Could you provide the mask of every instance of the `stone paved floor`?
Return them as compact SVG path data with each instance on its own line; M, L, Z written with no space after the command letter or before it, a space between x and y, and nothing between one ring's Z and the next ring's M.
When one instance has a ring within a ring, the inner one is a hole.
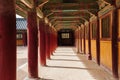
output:
M64 47L59 47L51 57L51 60L47 60L47 66L43 67L41 65L40 70L40 74L41 78L51 80L115 80L111 75L106 72L100 67L95 63L92 61L87 60L86 56L85 55L77 54L74 52L73 48L69 47L68 48Z
M27 73L27 47L22 46L18 46L20 47L17 47L17 80L24 80L24 79L27 75L28 71Z
M74 48L72 47L60 47L52 54L54 55L52 55L50 60L47 60L47 66L40 66L39 64L39 77L43 79L40 80L115 80L110 74L105 71L95 63L92 61L87 60L86 56L81 54L77 54L74 52ZM17 80L24 80L27 75L28 71L27 73L27 67L26 60L27 62L26 58L27 60L26 51L27 53L26 49L20 49L23 47L19 48L18 52L23 50L22 54L18 54L18 60L21 59L24 59L21 61L17 61L19 62L20 67L19 65L18 68ZM21 64L22 62L22 66Z

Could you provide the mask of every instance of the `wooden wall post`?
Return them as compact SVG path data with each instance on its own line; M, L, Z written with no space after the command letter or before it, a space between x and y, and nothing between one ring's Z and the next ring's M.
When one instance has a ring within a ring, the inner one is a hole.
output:
M116 10L113 10L113 16L112 14L113 18L111 19L113 19L112 22L112 68L113 76L116 78L118 78L118 9L114 9Z
M100 65L100 23L99 18L98 16L97 21L96 34L97 34L96 37L96 51L97 55L96 53L97 64Z
M85 36L85 32L86 28L85 27L87 26L84 25L83 35L84 33L83 37L84 41L84 54L86 54L86 42L85 44L86 41Z
M89 21L88 32L88 49L89 53L88 54L88 60L92 60L91 51L91 34L90 36L91 32L90 29L91 31L91 25Z

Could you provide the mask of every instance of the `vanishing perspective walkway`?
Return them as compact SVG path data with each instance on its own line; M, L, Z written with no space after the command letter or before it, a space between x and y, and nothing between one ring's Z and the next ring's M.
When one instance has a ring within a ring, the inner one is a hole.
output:
M74 47L58 47L51 57L51 59L49 60L47 60L47 65L45 66L40 66L40 63L39 66L39 77L43 79L39 79L41 80L115 80L109 73L105 71L95 63L92 61L87 60L87 57L83 54L76 54ZM27 76L27 48L25 47L26 48L22 47L19 47L18 50L18 57L17 61L18 60L17 79L18 80L25 80L25 79Z
M58 47L54 54L52 55L50 60L47 60L47 65L46 67L42 67L41 65L40 70L40 74L41 78L51 80L115 80L112 76L105 71L95 63L92 61L87 60L87 57L85 55L81 54L76 54L74 48L72 47Z

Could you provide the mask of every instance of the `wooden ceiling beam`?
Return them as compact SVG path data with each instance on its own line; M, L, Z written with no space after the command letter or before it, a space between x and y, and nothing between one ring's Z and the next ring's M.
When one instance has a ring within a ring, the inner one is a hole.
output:
M38 6L36 6L40 8L43 7L47 2L48 4L49 0L44 0L44 2L38 2Z
M27 13L28 12L22 9L24 8L19 7L21 6L16 5L16 9L20 10L20 11L25 13L26 15Z
M91 8L96 9L100 8L95 6L99 6L98 5L95 1L95 3L57 3L59 4L54 3L50 3L45 6L44 5L44 9L51 10L61 9L61 10L66 8L70 9L72 9L70 8L75 9L77 6L78 10L83 9L90 9L88 8L93 9Z
M27 2L25 1L27 0L19 0L29 8L32 9L33 7L33 0L31 0L31 4Z
M20 1L16 1L16 5L17 5L23 9L23 10L27 11L32 10L30 8Z

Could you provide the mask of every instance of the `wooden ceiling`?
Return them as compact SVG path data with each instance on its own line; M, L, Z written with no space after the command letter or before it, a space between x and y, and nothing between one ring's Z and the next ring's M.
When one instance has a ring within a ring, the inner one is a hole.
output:
M39 19L44 19L46 23L47 24L48 24L53 27L57 30L64 29L72 29L74 30L80 26L81 25L86 23L84 22L89 22L91 17L96 16L97 16L99 11L109 5L116 3L115 0L16 0L16 12L17 14L22 16L26 18L27 16L27 11L31 10L34 6L34 2L36 3L37 13L38 20Z

